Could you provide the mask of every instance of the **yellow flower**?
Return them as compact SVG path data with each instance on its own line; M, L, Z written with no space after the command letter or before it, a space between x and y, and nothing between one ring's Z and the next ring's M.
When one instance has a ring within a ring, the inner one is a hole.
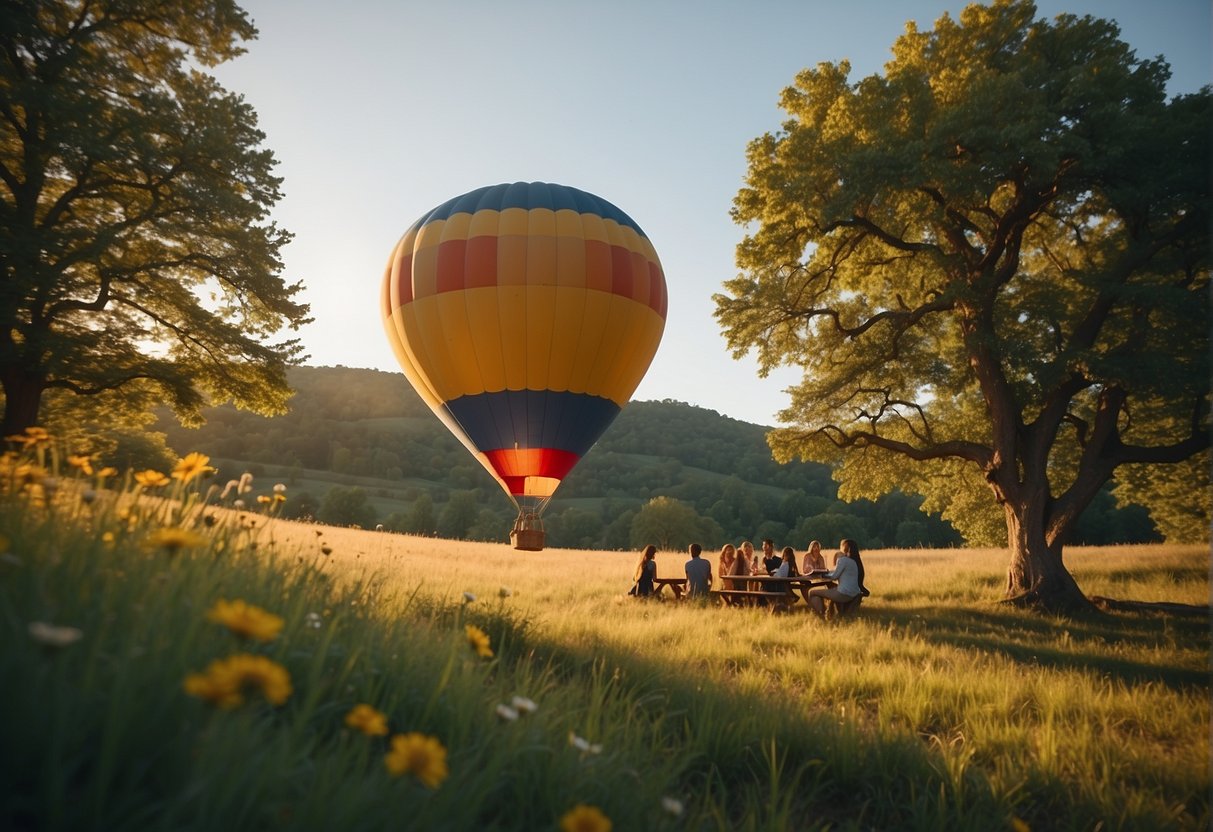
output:
M597 807L583 804L579 804L559 819L561 832L610 832L613 823Z
M149 548L162 547L171 553L175 553L182 548L190 548L200 546L206 542L206 538L192 531L178 527L164 527L150 533L144 540L144 547Z
M97 471L96 472L96 476L101 479L102 479L114 476L119 472L114 467L106 466Z
M449 773L446 761L447 751L436 738L415 732L391 737L391 749L384 757L385 766L391 775L396 776L411 774L429 788L435 788L445 780Z
M25 448L49 442L50 438L49 434L44 428L32 426L26 428L22 434L9 436L5 438L10 442L19 443Z
M269 504L271 501L271 497L264 495L258 495L257 500L259 504Z
M465 632L468 643L477 654L483 658L492 658L494 654L490 646L490 638L481 629L474 625L469 624L465 626Z
M344 721L347 726L359 731L368 736L387 736L388 730L386 715L367 704L358 704L346 715Z
M1011 819L1011 825L1014 832L1030 832L1030 826L1025 821L1018 817L1013 816Z
M134 479L138 485L149 488L162 486L168 484L170 480L164 474L151 469L134 473Z
M208 620L222 624L238 636L268 642L275 639L283 627L285 621L280 617L248 603L242 600L228 601L220 598L206 614Z
M172 477L186 483L203 474L218 470L209 466L209 456L196 452L192 452L177 462L172 473Z
M281 705L293 693L288 670L266 657L249 654L238 654L227 658L213 661L202 674L188 674L183 683L186 692L223 709L231 709L244 704L246 692L258 692L272 705Z
M91 460L89 456L85 455L67 455L67 462L72 466L78 469L84 474L90 476L94 474L94 470L91 465Z

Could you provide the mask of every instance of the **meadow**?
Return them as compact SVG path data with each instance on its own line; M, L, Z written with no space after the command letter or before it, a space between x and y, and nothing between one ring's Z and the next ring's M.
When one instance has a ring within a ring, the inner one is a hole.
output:
M865 551L871 597L855 619L828 623L811 616L627 598L637 553L558 550L524 554L507 547L302 524L274 518L272 497L255 512L208 507L191 477L102 491L80 472L56 478L9 458L0 495L0 679L0 829L423 829L427 830L1206 829L1210 822L1210 621L1135 612L1052 619L999 604L1006 556L1001 550ZM1088 595L1207 605L1210 591L1208 547L1146 546L1067 550L1066 561ZM658 575L679 575L684 554L659 553Z

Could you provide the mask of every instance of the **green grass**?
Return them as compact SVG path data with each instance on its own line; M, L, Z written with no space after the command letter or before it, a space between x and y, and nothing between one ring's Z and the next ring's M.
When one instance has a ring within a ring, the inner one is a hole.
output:
M68 486L46 507L10 479L0 499L0 532L8 542L0 567L0 829L337 829L552 829L579 802L600 807L618 830L948 829L1205 829L1209 823L1209 621L1123 613L1078 619L1043 618L997 604L1002 564L999 552L871 552L865 558L875 594L855 622L823 623L811 617L624 599L635 554L571 552L514 553L506 547L302 526L241 514L206 528L187 488L164 500L83 500ZM1208 602L1208 551L1196 546L1074 551L1066 559L1086 590L1110 596ZM278 708L258 699L228 712L185 693L182 680L216 659L243 651L265 655L289 671L294 693ZM343 717L358 702L386 712L392 735L415 731L437 738L448 751L449 776L435 790L385 770L388 737L367 737L344 726ZM273 642L246 644L205 615L218 598L242 599L283 617L286 626ZM177 552L144 543L160 526L195 526L204 543ZM80 641L58 649L40 644L28 633L31 621L80 628ZM517 694L538 702L538 712L505 722L495 708ZM488 632L495 656L478 658L463 635L468 622ZM677 574L683 556L661 553L659 574ZM591 754L570 744L570 733L602 748ZM663 810L663 797L683 802L681 817Z

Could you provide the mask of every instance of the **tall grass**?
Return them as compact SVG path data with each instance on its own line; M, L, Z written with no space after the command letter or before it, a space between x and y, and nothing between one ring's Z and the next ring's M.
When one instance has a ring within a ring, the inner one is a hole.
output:
M82 500L79 486L44 495L10 471L0 498L0 533L8 543L0 564L0 829L552 829L578 803L596 806L620 829L1201 829L1209 825L1209 621L1127 614L1048 619L999 605L1005 556L995 550L865 552L872 597L855 620L829 624L809 616L625 598L636 554L563 551L520 553L507 548L290 523L249 512L201 511L197 492L178 486L164 497ZM1085 590L1115 597L1207 603L1208 551L1198 547L1127 547L1067 552L1067 561ZM183 690L184 678L237 651L263 655L288 670L294 692L277 708L254 694L238 709L217 709ZM384 766L391 736L412 732L435 738L448 752L449 775L434 788ZM284 618L282 633L267 643L244 641L205 615L219 598L244 600ZM370 704L386 715L391 735L366 737L343 722L358 703ZM31 636L32 621L80 629L80 640L55 648ZM149 545L163 526L197 531L197 546ZM478 657L464 632L469 623L488 633L494 657ZM497 712L516 695L535 701L539 710L507 720ZM660 553L659 575L680 574L683 555Z

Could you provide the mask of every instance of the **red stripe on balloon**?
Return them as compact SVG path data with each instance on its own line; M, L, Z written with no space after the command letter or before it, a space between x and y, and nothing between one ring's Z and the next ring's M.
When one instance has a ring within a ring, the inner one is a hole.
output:
M565 450L546 448L533 448L531 449L499 449L485 451L485 455L494 469L511 487L511 493L522 494L522 479L529 476L563 479L579 461L580 456ZM517 486L510 484L511 480L517 480Z

